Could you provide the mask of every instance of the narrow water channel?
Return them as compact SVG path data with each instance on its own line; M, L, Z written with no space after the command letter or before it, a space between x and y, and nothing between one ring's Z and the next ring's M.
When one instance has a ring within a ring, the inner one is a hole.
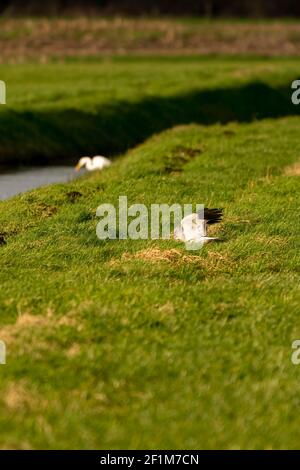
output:
M0 170L0 200L7 199L15 195L22 193L31 189L47 185L52 183L67 182L75 178L77 175L74 170L74 167L68 166L48 166L46 167L27 167L23 169L11 170L4 171Z

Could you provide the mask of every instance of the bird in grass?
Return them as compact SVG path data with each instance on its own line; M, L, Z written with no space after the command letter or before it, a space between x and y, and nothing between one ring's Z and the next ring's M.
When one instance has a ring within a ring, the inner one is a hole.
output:
M87 156L80 158L80 159L75 168L76 172L77 171L84 167L89 171L102 170L103 168L111 165L111 161L107 158L103 156L95 156L92 158L91 158Z
M189 215L185 217L181 220L180 226L176 227L174 231L174 238L178 240L185 241L187 248L194 249L200 248L203 244L215 241L220 241L220 239L216 237L211 237L207 236L208 226L221 222L223 213L223 210L215 208L213 209L204 208L204 210Z

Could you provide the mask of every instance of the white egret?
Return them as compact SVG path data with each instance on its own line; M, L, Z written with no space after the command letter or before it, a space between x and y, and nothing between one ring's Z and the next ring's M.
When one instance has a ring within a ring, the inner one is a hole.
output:
M107 158L103 156L95 156L92 158L86 156L81 158L75 168L76 171L78 171L83 167L84 167L89 171L102 170L103 168L111 165L111 161Z

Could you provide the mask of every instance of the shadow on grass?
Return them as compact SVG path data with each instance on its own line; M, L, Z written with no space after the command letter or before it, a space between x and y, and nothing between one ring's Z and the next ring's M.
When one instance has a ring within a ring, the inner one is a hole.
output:
M215 123L246 122L268 118L277 118L290 115L299 115L299 109L291 103L290 92L290 85L274 88L264 83L256 82L245 86L195 91L173 97L148 97L138 102L127 102L121 101L103 106L96 111L89 111L70 109L47 112L36 111L20 112L8 110L0 114L1 139L0 144L0 163L42 164L74 162L78 156L93 154L105 154L109 156L123 152L143 141L153 134L180 124L196 123L210 125Z

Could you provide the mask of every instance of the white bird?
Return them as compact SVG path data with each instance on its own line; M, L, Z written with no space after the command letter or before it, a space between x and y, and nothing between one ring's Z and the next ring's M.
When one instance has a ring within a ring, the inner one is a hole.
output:
M111 165L111 161L107 158L103 156L95 156L92 158L86 156L81 158L75 168L76 171L78 171L83 167L85 167L88 171L101 170L105 167L109 166Z
M208 243L214 241L220 240L219 238L207 236L207 226L220 222L222 218L222 209L210 209L204 208L204 211L200 211L197 213L193 213L183 218L179 226L175 228L174 233L174 238L185 242L187 248L192 249L199 249L203 244Z

